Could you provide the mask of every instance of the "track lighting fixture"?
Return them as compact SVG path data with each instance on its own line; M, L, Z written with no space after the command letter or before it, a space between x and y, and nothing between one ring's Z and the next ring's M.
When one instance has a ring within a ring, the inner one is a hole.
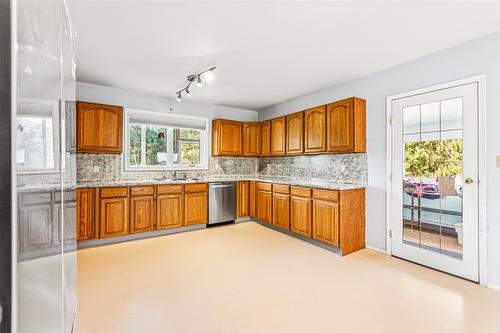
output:
M182 89L176 92L177 97L176 98L177 101L182 101L182 92L185 92L187 97L190 97L192 94L190 90L190 87L192 83L196 81L196 86L198 87L202 87L203 85L202 81L202 77L208 81L209 81L213 80L214 76L214 75L213 71L217 68L215 66L210 68L193 75L189 75L187 78L188 82L186 86Z

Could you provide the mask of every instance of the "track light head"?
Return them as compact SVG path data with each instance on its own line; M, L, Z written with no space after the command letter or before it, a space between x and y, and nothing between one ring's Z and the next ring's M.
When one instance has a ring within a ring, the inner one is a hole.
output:
M180 90L177 94L177 96L176 100L180 102L182 101L181 94Z
M200 75L198 75L197 78L197 87L201 87L203 86Z
M204 72L204 78L208 81L212 81L214 78L214 69L212 69L208 70L205 74Z
M191 90L190 92L189 88L187 88L185 89L186 95L187 97L191 97L192 95Z

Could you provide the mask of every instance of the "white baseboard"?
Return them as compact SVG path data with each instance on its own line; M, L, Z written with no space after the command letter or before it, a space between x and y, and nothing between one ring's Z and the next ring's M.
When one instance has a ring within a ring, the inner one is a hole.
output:
M499 291L500 291L500 286L487 282L486 285L486 287Z
M387 254L386 250L384 249L383 249L369 245L365 245L366 248L370 249L383 254Z

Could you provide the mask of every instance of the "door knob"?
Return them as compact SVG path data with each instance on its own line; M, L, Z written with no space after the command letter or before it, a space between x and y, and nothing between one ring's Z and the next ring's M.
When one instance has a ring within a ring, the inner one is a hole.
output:
M465 180L465 184L472 184L474 182L472 178L466 178Z

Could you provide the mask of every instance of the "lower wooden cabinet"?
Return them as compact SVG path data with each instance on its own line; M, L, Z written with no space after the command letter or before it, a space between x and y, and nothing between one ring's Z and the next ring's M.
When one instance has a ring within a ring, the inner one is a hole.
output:
M204 192L190 193L185 193L184 198L184 208L185 206L184 215L184 221L185 225L202 224L207 223L207 193L205 190Z
M150 231L154 230L155 215L154 208L154 196L138 196L130 198L130 233L136 233Z
M312 238L336 247L339 247L339 205L337 202L314 199L313 202L313 217Z
M273 193L273 202L272 209L273 213L272 224L276 226L284 229L289 230L289 208L290 210L289 195L287 194L277 193Z
M100 207L99 213L100 233L100 238L119 236L125 235L129 233L129 214L128 204L129 200L128 197L118 197L114 198L101 198L99 203Z
M157 229L164 229L176 227L179 227L183 225L183 220L184 202L182 194L173 194L169 195L158 195L157 198L156 209Z
M257 217L256 212L256 182L254 181L250 181L249 184L249 216L255 218Z
M237 184L237 218L248 217L249 215L249 182L247 181L239 181Z
M90 188L83 188L81 189L77 189L76 193L77 195L77 202L76 206L77 216L76 229L77 241L81 241L88 240L95 238L94 207L94 189Z
M272 222L272 194L270 191L260 190L258 188L256 197L257 211L257 219L263 222L270 223Z
M290 196L290 230L295 233L311 238L312 226L312 200L311 198L295 196Z

